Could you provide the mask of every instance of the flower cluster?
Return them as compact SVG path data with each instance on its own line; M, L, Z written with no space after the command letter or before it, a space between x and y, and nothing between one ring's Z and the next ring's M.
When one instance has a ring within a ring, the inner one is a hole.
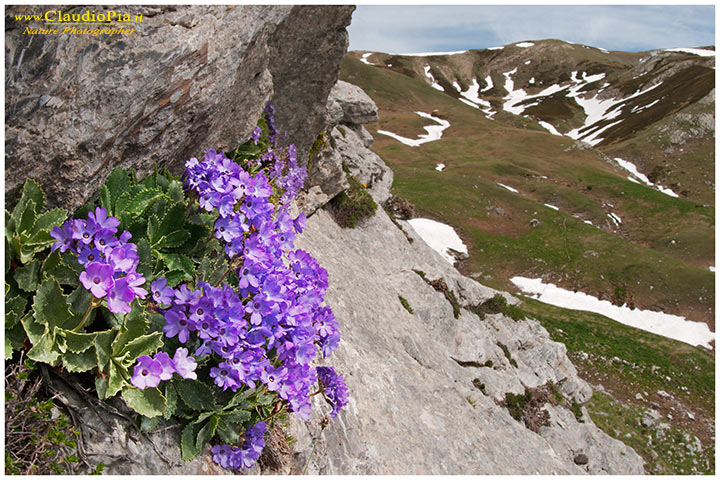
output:
M161 381L169 380L176 372L181 378L197 380L196 370L197 364L195 360L192 356L188 356L188 348L180 347L176 351L172 360L166 352L158 352L152 357L145 355L138 357L138 362L134 369L134 373L131 379L131 383L139 389L152 388L157 387Z
M259 457L265 445L264 437L266 430L266 424L262 421L255 424L245 432L242 448L233 447L226 445L216 445L212 447L213 460L224 468L231 468L237 470L242 470L252 467Z
M344 380L343 375L336 373L333 367L317 367L318 380L322 388L323 394L332 407L331 415L334 419L342 408L348 403L349 394Z
M132 235L125 230L119 237L115 236L120 222L117 218L107 215L105 208L97 207L94 212L89 212L87 219L70 219L60 227L54 227L50 234L56 241L52 246L53 251L59 249L63 253L69 250L77 256L80 264L84 265L85 269L78 277L83 286L97 298L107 298L108 309L114 313L129 313L131 309L130 305L135 298L145 299L147 291L141 287L145 282L145 278L135 271L139 261L136 244L128 242Z

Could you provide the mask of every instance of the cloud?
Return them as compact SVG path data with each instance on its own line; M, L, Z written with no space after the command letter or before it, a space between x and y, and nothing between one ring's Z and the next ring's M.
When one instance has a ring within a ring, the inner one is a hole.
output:
M425 51L444 51L491 47L527 40L554 38L612 50L636 51L663 48L714 45L714 6L537 6L491 6L485 5L467 6L394 6L362 5L355 11L350 29L350 50L367 50L406 53Z

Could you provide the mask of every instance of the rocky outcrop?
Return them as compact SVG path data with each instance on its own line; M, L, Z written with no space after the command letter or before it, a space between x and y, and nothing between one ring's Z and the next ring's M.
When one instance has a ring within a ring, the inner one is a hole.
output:
M44 13L47 8L39 6L6 8L6 192L11 203L26 177L41 179L50 204L73 208L89 199L114 167L134 168L141 174L151 171L154 163L178 172L189 157L201 155L204 148L226 149L246 141L268 99L277 104L279 129L286 132L300 148L301 157L325 124L325 99L337 79L339 65L347 47L347 27L354 6L272 6L236 6L132 7L132 14L143 14L143 22L134 24L135 32L125 36L57 35L23 35L27 23L15 21L14 14ZM81 13L85 7L63 7L64 13ZM94 7L97 14L111 7Z
M547 332L534 319L518 322L498 314L483 320L463 308L457 320L446 298L426 283L414 270L422 271L428 279L442 278L466 306L491 298L496 292L461 275L417 236L407 222L398 222L414 240L411 244L381 209L357 229L341 229L322 208L310 218L297 246L311 252L329 272L330 284L326 299L340 321L344 340L332 359L333 366L344 375L351 393L350 405L323 429L322 401L317 402L312 423L293 422L290 432L296 440L295 454L285 471L297 473L309 462L308 473L337 474L514 474L643 473L642 460L628 447L604 434L586 416L581 424L567 408L546 406L551 420L537 435L512 418L506 409L498 404L506 392L521 393L526 388L554 382L565 396L585 402L592 392L567 358L564 346L551 340ZM580 450L589 458L587 465L577 465L573 460ZM415 313L411 314L400 303L399 296L405 297Z
M375 201L382 204L390 197L390 190L393 180L393 173L384 163L381 158L370 149L374 139L362 125L378 121L378 109L373 100L358 87L343 81L338 81L331 91L327 100L326 111L327 127L310 164L309 177L306 183L307 189L299 198L299 205L304 212L309 215L348 187L343 165L347 167L351 173L360 183L364 184Z

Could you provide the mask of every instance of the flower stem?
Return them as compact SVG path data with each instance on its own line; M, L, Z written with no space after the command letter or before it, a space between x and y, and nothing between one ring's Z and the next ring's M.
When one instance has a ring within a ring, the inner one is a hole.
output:
M88 319L92 310L98 306L100 305L101 301L98 299L94 299L90 304L81 321L72 331L72 332L76 332L77 331L84 326Z

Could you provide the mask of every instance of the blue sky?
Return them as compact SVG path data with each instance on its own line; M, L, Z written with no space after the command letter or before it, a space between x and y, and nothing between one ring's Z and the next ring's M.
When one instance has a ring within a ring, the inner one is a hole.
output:
M683 6L616 5L608 6L570 5L534 5L514 6L470 5L448 6L418 5L359 5L354 13L350 28L350 50L367 50L400 53L451 51L498 46L525 40L536 40L554 38L612 50L635 51L665 48L715 45L715 5Z

